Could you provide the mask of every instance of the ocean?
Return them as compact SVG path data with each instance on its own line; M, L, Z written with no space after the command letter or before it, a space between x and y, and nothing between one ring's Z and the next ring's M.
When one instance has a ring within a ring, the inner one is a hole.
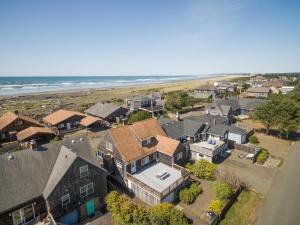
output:
M207 78L212 76L210 75L183 75L181 76L72 76L34 76L4 77L0 77L0 96L9 96L43 92L53 92L58 91L73 90L99 88L105 88L134 85L135 86L149 84L162 83L185 80Z

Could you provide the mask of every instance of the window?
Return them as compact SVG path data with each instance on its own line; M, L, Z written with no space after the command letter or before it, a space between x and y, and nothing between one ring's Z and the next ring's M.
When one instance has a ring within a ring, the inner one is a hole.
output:
M33 204L30 205L15 211L12 214L13 221L14 225L18 225L27 223L33 220L34 220L35 216L34 208Z
M89 175L88 170L88 165L83 165L85 166L82 166L79 168L80 172L80 178L83 178Z
M113 151L113 147L111 142L107 141L106 142L106 149L110 151Z
M60 124L59 123L58 128L64 128L64 124L62 124L64 123Z
M86 196L91 194L94 193L94 186L92 182L86 185L82 185L84 186L80 187L80 197L82 198L86 197Z
M181 152L177 154L177 160L180 160L183 156L182 152Z
M148 138L147 140L146 138L147 144L151 144L151 138Z
M94 193L94 187L93 183L89 183L88 185L87 183L87 195L89 195L93 193Z
M16 125L23 125L23 120L19 119L18 121L17 119Z
M83 198L87 196L87 185L83 185L85 186L80 187L80 197Z
M141 165L143 166L149 163L149 156L146 157L141 160Z
M153 160L156 160L157 159L157 155L156 151L153 155Z
M121 168L122 170L123 165L121 161L117 160L115 160L117 167Z
M69 204L70 202L70 194L67 194L61 197L62 204L62 208L63 207Z
M105 154L101 151L99 149L96 153L96 156L99 158L103 159L104 155Z

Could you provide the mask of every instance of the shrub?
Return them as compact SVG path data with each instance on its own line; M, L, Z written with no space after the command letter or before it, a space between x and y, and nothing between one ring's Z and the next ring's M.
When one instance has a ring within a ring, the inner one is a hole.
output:
M253 135L249 137L249 142L252 144L258 144L259 142L258 138L256 137L258 136Z
M161 204L154 206L150 209L151 221L151 222L153 222L148 224L163 225L167 224L174 225L186 225L188 224L186 219L183 213L180 211L174 208L174 206L170 203L161 203Z
M210 210L217 214L220 214L223 206L223 202L219 199L214 199L214 201L213 199L209 205L209 210Z
M204 159L199 159L201 160L197 160L194 165L188 166L187 164L187 168L190 167L190 169L189 170L196 176L203 179L213 180L215 177L216 172L217 168L215 164L211 163Z
M179 193L179 197L180 201L181 201L187 204L191 204L195 199L202 191L202 190L201 186L197 183L192 183L189 187L182 189Z
M128 123L131 124L135 122L141 121L147 119L151 117L151 114L149 112L145 111L138 111L138 112L131 114L129 118Z
M267 159L269 157L269 153L266 149L262 149L259 153L256 159L256 162L259 164L264 164L264 163Z
M216 182L215 184L214 182L213 189L215 193L217 198L221 200L225 200L229 198L232 195L233 191L232 187L227 183L225 182Z

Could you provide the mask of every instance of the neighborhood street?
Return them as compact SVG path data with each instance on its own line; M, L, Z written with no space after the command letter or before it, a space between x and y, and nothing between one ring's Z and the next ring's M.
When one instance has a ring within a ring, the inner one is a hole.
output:
M289 156L274 178L270 191L263 203L262 208L259 213L258 218L256 225L293 225L300 224L300 207L299 209L300 195L299 193L300 189L300 178L299 174L300 164L300 142L298 141L293 146Z

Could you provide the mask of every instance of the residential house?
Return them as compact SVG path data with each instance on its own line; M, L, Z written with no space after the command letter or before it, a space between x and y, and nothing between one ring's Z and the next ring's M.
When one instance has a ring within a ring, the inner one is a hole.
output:
M231 92L235 92L237 87L238 86L234 83L225 81L218 81L220 82L215 82L214 85L216 88L218 92L222 92L226 91Z
M293 91L295 87L293 86L283 86L279 89L282 94L286 94L291 91Z
M160 95L152 95L150 96L134 96L133 98L129 99L126 100L126 104L129 110L133 111L141 110L146 111L154 114L158 114L163 112L164 108L164 103L162 99L161 101Z
M29 117L20 114L16 111L15 113L11 112L8 112L4 114L0 117L0 143L6 142L9 141L14 141L16 140L16 136L18 132L23 130L31 126L42 127L43 125L37 121Z
M199 143L194 143L190 145L191 155L191 159L195 161L195 160L204 159L210 162L216 162L222 155L226 149L226 145L225 142L221 141L214 140L212 139L208 139L207 141L197 142Z
M240 144L244 144L247 140L247 135L248 131L238 127L225 125L221 124L217 124L210 126L210 127L207 131L207 139L213 139L217 141L232 142Z
M54 112L43 118L44 123L49 127L57 129L59 133L63 133L74 130L80 128L80 121L87 116L79 112L69 110L61 109Z
M91 149L85 137L79 137L75 139L69 139L62 141L41 146L36 150L23 150L0 156L0 178L1 182L0 195L0 224L7 225L34 224L39 221L43 220L49 213L57 222L68 225L72 225L83 219L93 216L96 210L103 208L105 204L105 197L107 193L107 172L102 168L97 166L94 161Z
M33 140L38 143L45 143L51 140L56 134L52 129L44 127L30 127L28 128L23 130L17 133L17 140L21 143L29 142Z
M256 98L264 98L269 97L267 96L271 93L271 89L268 87L250 87L247 91L246 93L247 97Z
M217 92L216 87L215 87L212 85L204 85L206 86L202 86L195 89L194 90L193 96L197 98L208 98L210 97L215 98Z
M199 141L205 139L205 132L206 124L187 118L182 119L184 120L174 120L169 122L163 123L161 121L161 126L168 136L168 137L181 141L182 143L191 142L191 143Z
M248 98L240 98L238 101L240 108L240 113L241 115L246 114L255 110L255 108L267 102L268 101L264 99Z
M100 102L87 109L85 112L89 115L100 118L101 119L110 123L117 122L121 122L127 120L127 117L128 109L124 108L125 107L115 105L110 103L102 103Z
M180 142L168 138L156 119L151 118L133 124L111 129L107 131L103 139L98 148L97 156L103 161L103 165L111 175L114 180L116 180L133 192L139 198L143 201L151 205L155 205L164 201L173 201L175 197L175 193L179 190L182 185L185 185L188 176L186 176L185 170L174 163L180 163L186 160L186 149L182 147Z
M204 114L203 115L197 116L190 116L183 118L186 119L187 119L202 123L209 125L216 124L223 124L228 125L229 123L229 119L226 117L218 115Z
M92 116L87 116L80 121L80 125L87 129L96 129L103 125L103 120L100 119L100 118Z

